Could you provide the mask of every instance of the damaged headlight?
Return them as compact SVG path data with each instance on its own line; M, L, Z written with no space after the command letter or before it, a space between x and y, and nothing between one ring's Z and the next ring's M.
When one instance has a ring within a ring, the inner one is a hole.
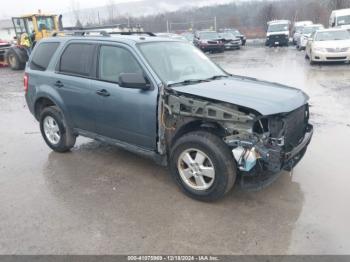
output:
M238 168L242 171L249 172L256 164L258 158L260 158L260 154L255 150L255 146L250 149L245 148L241 146L240 147L234 148L232 151L234 157L238 165Z

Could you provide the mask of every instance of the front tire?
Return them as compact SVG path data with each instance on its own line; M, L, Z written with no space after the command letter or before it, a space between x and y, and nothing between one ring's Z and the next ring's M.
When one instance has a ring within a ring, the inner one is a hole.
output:
M40 127L41 133L47 145L53 150L61 153L69 151L74 145L76 141L76 137L73 134L71 130L66 126L63 114L59 109L59 108L55 106L45 108L40 115Z
M9 49L6 55L7 61L7 62L10 66L12 70L23 70L25 67L25 63L22 63L19 56L18 55L14 50L10 49Z
M219 137L211 133L204 131L195 131L187 134L178 139L172 148L170 156L170 167L171 173L176 182L183 192L192 198L202 201L213 201L221 198L232 189L236 178L236 168L235 161L229 148Z
M309 59L310 65L314 65L315 63L312 58L313 56L311 50L310 53Z

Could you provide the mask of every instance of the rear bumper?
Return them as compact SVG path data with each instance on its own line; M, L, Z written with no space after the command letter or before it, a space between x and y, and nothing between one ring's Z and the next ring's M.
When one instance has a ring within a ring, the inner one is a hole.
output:
M240 172L239 181L241 187L246 190L259 190L268 186L271 184L279 177L283 170L287 171L291 171L300 161L303 157L312 138L313 134L313 126L309 124L303 139L295 148L288 152L284 152L273 150L269 150L263 149L265 157L261 158L253 169L249 172Z

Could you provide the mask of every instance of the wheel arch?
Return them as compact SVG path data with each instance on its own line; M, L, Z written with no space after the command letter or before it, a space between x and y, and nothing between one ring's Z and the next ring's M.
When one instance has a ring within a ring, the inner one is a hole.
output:
M40 114L44 108L51 106L57 106L57 105L51 98L45 97L40 97L35 101L34 106L34 115L37 120L39 120Z
M196 119L191 119L182 123L176 130L169 131L167 132L171 132L168 137L168 144L171 148L179 138L186 134L191 132L203 130L204 131L209 131L220 137L224 136L225 132L225 129L218 123L213 121L209 121Z
M58 101L61 99L56 99L52 96L42 95L43 96L38 96L34 103L33 112L34 117L39 121L40 117L40 112L41 114L42 110L50 106L54 106L58 107L61 112L63 113L65 122L68 126L72 126L71 123L72 123L70 119L69 115L65 109L62 102Z

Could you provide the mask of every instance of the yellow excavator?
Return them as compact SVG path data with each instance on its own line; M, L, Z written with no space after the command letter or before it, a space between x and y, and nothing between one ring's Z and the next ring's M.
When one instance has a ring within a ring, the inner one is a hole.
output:
M14 27L16 36L15 38L17 42L16 44L8 48L5 54L5 59L9 66L14 70L21 70L25 68L25 65L28 60L30 54L36 43L41 39L59 34L63 31L62 24L62 16L55 15L49 14L43 14L39 11L38 13L34 14L25 15L20 17L13 17L12 20Z

